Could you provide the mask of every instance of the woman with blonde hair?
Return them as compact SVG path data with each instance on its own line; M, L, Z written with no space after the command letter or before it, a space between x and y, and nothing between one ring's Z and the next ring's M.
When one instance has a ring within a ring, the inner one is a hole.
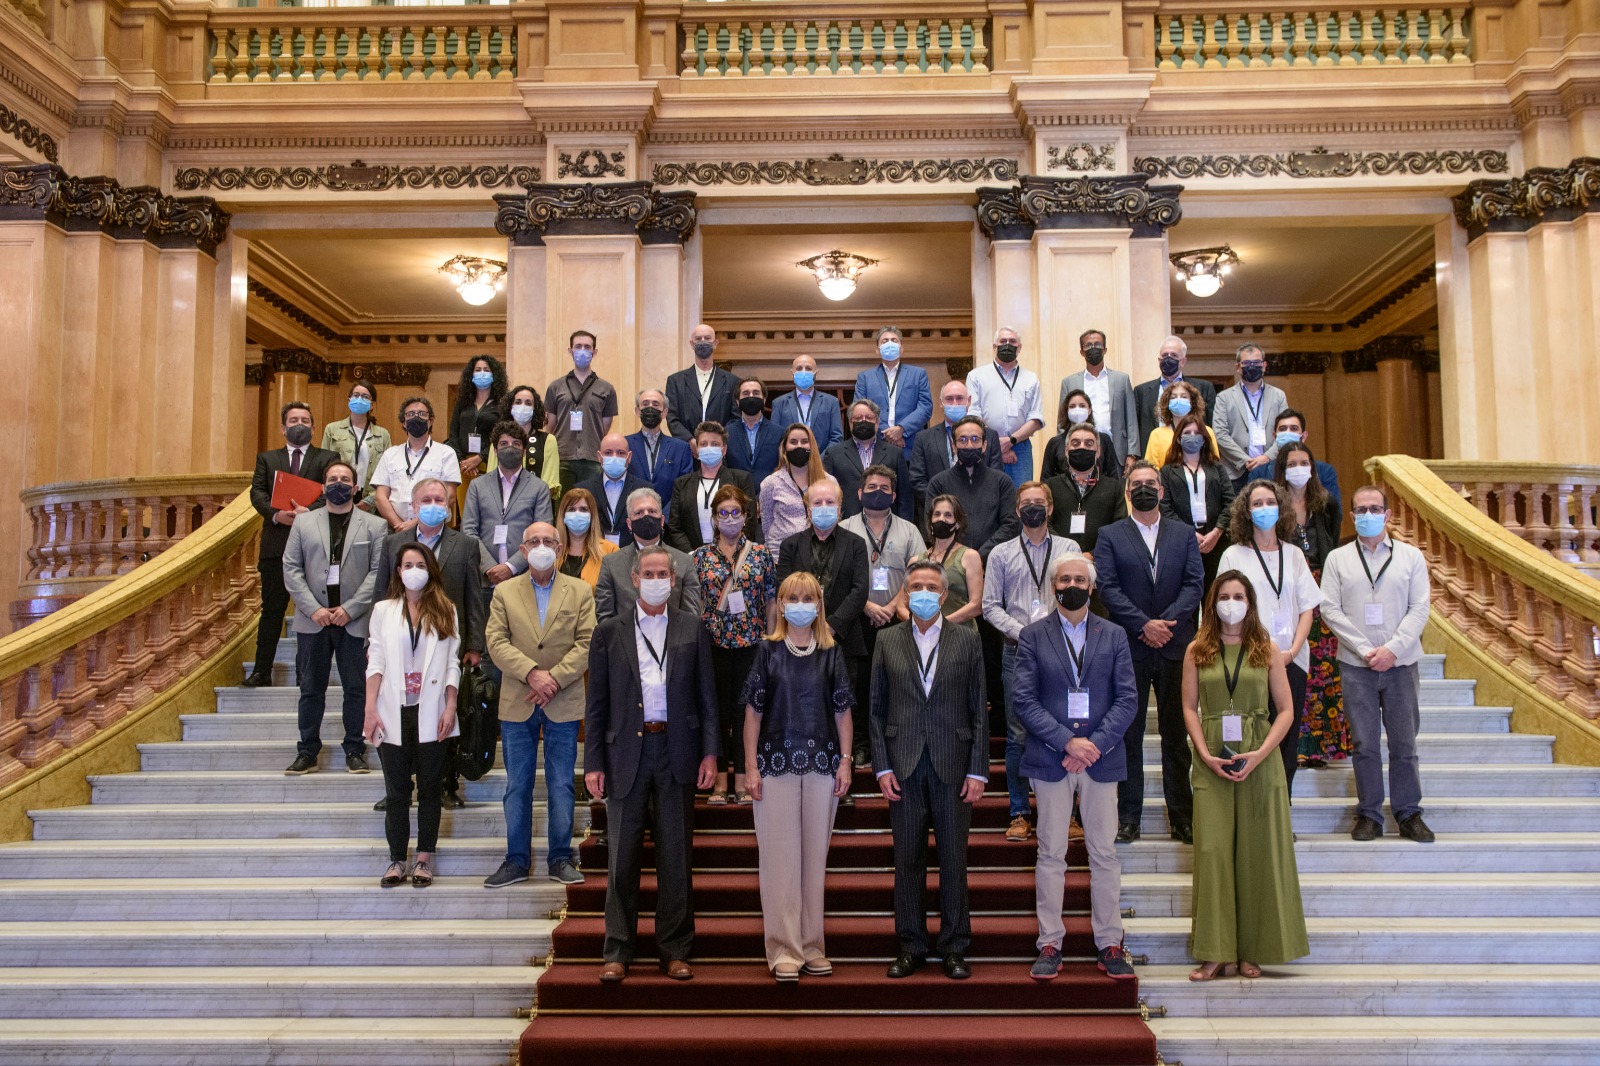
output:
M573 488L563 496L556 510L555 523L559 548L560 570L565 575L583 580L593 589L597 584L602 560L619 548L600 534L593 524L598 508L594 497L587 489Z
M810 527L810 517L806 496L809 486L825 477L821 454L811 429L803 423L793 423L784 432L778 469L761 481L758 492L760 518L767 548L777 552L785 539Z
M851 714L855 690L841 649L834 641L825 615L823 590L813 574L799 570L785 578L777 590L779 612L771 633L760 643L743 691L746 786L753 800L767 966L778 982L798 982L800 975L827 976L833 972L825 953L823 931L824 889L828 852L838 799L848 791L853 775Z

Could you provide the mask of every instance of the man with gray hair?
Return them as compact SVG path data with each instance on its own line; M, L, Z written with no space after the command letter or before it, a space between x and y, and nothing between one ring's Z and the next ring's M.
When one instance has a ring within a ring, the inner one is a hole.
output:
M902 357L902 332L894 325L878 329L874 338L880 364L860 373L856 379L852 401L866 398L877 405L881 413L879 423L880 436L889 443L901 448L909 447L914 436L927 426L932 413L932 396L927 374L922 368L904 364Z
M1277 417L1288 405L1285 392L1264 381L1267 367L1265 351L1255 342L1247 342L1239 347L1236 353L1237 384L1218 394L1213 426L1224 470L1233 481L1235 493L1241 489L1250 471L1273 462L1279 450L1272 431Z
M1137 385L1134 390L1139 435L1138 452L1142 455L1146 450L1150 436L1158 424L1157 407L1162 392L1169 386L1178 382L1184 382L1197 391L1205 405L1205 421L1208 427L1213 424L1216 404L1216 389L1212 383L1202 378L1189 379L1185 375L1187 360L1187 345L1182 339L1171 334L1162 342L1159 352L1159 377Z
M1045 425L1042 410L1042 391L1037 374L1020 366L1021 341L1019 331L1003 325L996 332L993 342L994 361L974 368L966 377L966 386L970 396L969 412L983 418L988 427L996 432L1001 450L1002 468L1017 487L1033 479L1035 470L1031 437Z
M629 615L636 607L638 596L630 574L640 549L664 546L671 559L675 581L670 604L671 610L687 610L699 616L701 609L699 582L693 579L693 561L691 556L677 549L662 544L663 510L660 496L651 487L641 487L630 493L626 500L626 527L629 534L628 543L603 559L595 594L597 621L603 621L616 615Z
M670 519L670 506L676 479L694 470L695 460L690 444L665 431L669 414L668 396L659 389L645 388L636 395L636 412L642 429L627 436L630 455L629 474L652 486L663 500L664 518Z

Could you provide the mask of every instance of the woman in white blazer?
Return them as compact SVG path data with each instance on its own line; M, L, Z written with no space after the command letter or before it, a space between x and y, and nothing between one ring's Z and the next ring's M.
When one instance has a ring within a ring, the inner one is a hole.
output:
M430 886L434 877L432 862L440 824L442 772L446 755L445 740L459 734L455 707L460 677L460 638L455 610L442 585L440 568L432 551L418 542L400 549L393 574L385 576L390 596L375 605L370 614L364 735L378 748L386 786L386 833L391 860L379 884L393 888L409 878L417 889ZM418 789L418 826L416 860L408 871L406 863L413 773Z

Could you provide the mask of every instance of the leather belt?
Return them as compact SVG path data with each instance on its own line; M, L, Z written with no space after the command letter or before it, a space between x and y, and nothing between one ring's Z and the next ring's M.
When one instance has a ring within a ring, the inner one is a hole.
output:
M647 721L643 723L643 732L648 733L666 733L668 726L666 722Z

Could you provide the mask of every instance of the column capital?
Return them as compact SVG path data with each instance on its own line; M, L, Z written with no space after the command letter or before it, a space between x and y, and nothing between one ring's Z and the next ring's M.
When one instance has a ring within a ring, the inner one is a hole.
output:
M1023 175L1019 186L978 188L977 217L981 229L990 240L1027 239L1037 230L1094 229L1119 228L1131 230L1133 238L1160 238L1183 217L1179 200L1182 185L1150 185L1150 175L1136 174L1101 177L1082 176L1054 177Z
M571 184L542 183L529 186L522 194L497 194L496 230L517 245L540 245L547 235L637 235L645 244L682 243L692 235L697 221L694 192L663 192L648 181Z
M162 247L194 248L212 256L227 234L231 217L209 196L171 197L152 186L125 186L108 176L75 177L53 163L0 167L0 218L46 220L69 231L99 230L119 239L143 239Z
M977 220L983 234L992 241L1005 240L1030 240L1035 231L1035 222L1024 213L1021 203L1021 189L1017 186L985 187L977 189Z
M1402 359L1422 365L1427 361L1427 354L1423 348L1423 336L1411 334L1393 334L1377 338L1361 348L1340 354L1344 372L1349 374L1375 371L1379 363L1391 360Z
M1486 233L1524 232L1544 222L1568 221L1588 211L1600 211L1600 158L1579 157L1564 167L1532 167L1521 176L1505 179L1481 179L1470 182L1463 191L1453 198L1454 214L1457 223L1467 230L1469 240L1474 240Z

